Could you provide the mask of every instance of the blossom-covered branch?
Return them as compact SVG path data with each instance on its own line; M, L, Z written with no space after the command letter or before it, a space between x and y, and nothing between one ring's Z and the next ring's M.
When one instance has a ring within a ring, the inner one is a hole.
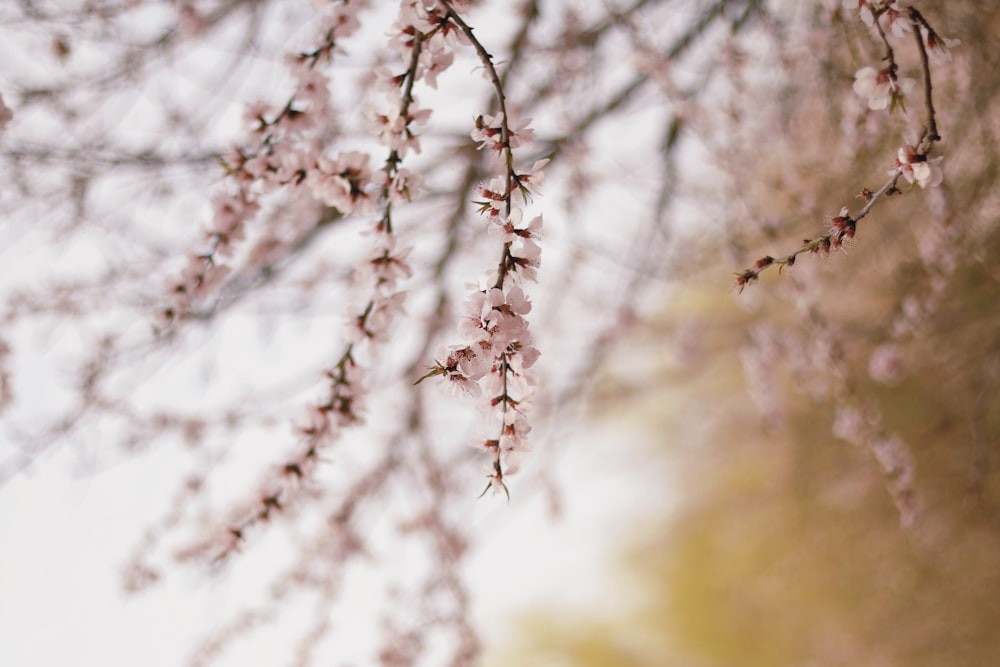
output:
M515 189L521 196L521 205L527 205L530 195L542 179L542 168L548 160L536 161L530 170L519 172L515 169L514 149L524 146L534 138L528 119L512 123L501 78L489 53L451 3L441 0L446 20L453 22L474 48L493 87L498 110L496 115L478 115L471 135L480 147L498 155L503 165L501 174L480 188L479 212L484 218L490 233L500 236L502 243L501 256L495 271L487 277L486 286L478 287L466 298L465 311L458 328L465 341L438 350L434 366L418 382L428 377L440 376L450 389L475 397L485 394L486 434L472 444L490 455L485 492L491 488L510 494L504 477L518 470L520 453L530 448L526 438L531 428L526 416L530 410L535 379L530 369L538 358L525 317L531 311L531 304L521 286L524 281L534 281L540 261L539 237L542 225L541 215L524 222L524 209L515 203Z
M930 157L933 145L940 140L934 107L929 54L938 62L950 60L950 49L958 44L957 40L943 39L931 27L923 15L904 0L844 0L844 8L858 11L862 21L876 33L885 48L885 67L879 70L865 66L856 72L854 91L867 99L868 107L873 110L900 109L905 112L905 94L914 88L913 80L899 78L895 52L890 37L899 38L909 32L914 34L920 58L925 114L923 126L917 138L904 144L893 159L889 179L874 192L864 187L858 195L865 205L852 215L847 207L843 207L839 214L828 219L826 231L818 237L804 240L799 248L783 256L766 255L755 261L752 266L737 274L733 284L741 291L758 279L762 271L774 266L779 268L792 267L801 253L828 254L843 247L855 238L858 222L870 213L875 204L884 198L900 193L897 185L901 176L910 184L918 184L921 189L939 186L943 179L940 163L943 157Z

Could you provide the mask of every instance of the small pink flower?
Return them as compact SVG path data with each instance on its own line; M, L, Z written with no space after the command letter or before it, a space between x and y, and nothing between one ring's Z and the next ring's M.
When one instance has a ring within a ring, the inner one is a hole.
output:
M352 326L348 329L347 336L353 342L360 342L364 340L379 342L389 341L391 324L405 311L404 306L407 294L403 292L387 295L381 295L377 291L370 308L362 315L353 319Z
M331 431L330 415L328 410L320 406L314 405L310 405L307 410L301 421L296 424L294 429L296 433L314 441L322 440L330 435Z
M939 165L943 157L929 158L925 155L921 154L911 145L907 145L899 149L898 155L893 164L894 168L889 174L899 173L910 183L917 183L921 188L936 187L943 181L943 173Z
M269 103L262 101L258 101L247 105L244 111L243 116L244 121L249 125L252 131L259 132L266 128L272 118L277 115Z
M422 79L430 88L437 89L437 75L447 69L453 64L455 55L453 50L445 46L441 40L432 40L428 46L421 53L417 77Z
M872 353L869 360L869 374L872 379L881 384L888 385L895 385L902 379L906 371L905 359L902 351L897 344L888 343L879 346Z
M323 113L330 104L330 89L325 75L314 69L307 67L297 67L293 73L300 83L295 92L295 100L308 104L309 112L318 115Z
M390 234L376 233L374 246L367 261L360 266L357 276L360 280L373 282L377 291L382 294L387 294L394 291L400 281L407 279L413 274L407 259L412 251L412 247L396 249L396 237Z
M550 160L548 157L535 162L528 172L515 175L516 181L523 192L537 192L538 185L541 185L544 179L544 173L543 168Z
M223 256L232 253L232 244L243 239L245 234L245 223L257 213L259 205L250 199L245 191L234 195L223 192L218 192L212 197L213 215L213 220L207 233L210 239L214 240L216 253Z
M843 5L846 10L859 10L862 21L871 29L875 30L875 11L879 12L879 23L883 31L890 37L897 38L904 36L911 28L908 11L913 0L843 0Z
M537 270L540 265L541 247L530 238L521 238L517 244L511 248L511 263L516 275L523 280L527 280L533 282L537 282Z
M887 108L893 109L897 105L902 106L903 96L911 90L915 84L914 80L908 78L898 79L893 75L890 68L883 69L877 71L870 67L864 67L856 72L853 88L858 95L866 99L870 109L879 110Z
M950 49L957 47L961 42L957 39L950 39L939 36L933 32L929 32L924 39L928 56L932 62L939 65L952 61L952 55Z
M462 394L474 398L480 397L481 389L477 383L460 373L452 371L444 374L443 378L445 382L446 390L453 395Z
M475 141L481 142L479 148L486 147L498 152L505 149L502 138L502 130L504 122L504 114L500 113L495 116L484 115L476 119L475 127L470 136ZM524 119L516 123L508 122L508 142L511 149L517 148L534 139L534 132L529 127L531 119Z
M273 147L277 157L277 168L276 179L282 184L297 187L304 182L309 171L316 167L317 156L314 151L306 149L293 149L283 142Z
M229 272L229 268L215 263L210 256L191 254L188 258L188 263L181 272L180 283L186 293L193 297L202 297L213 291L222 283Z
M869 427L867 420L861 411L851 406L841 406L836 409L832 430L835 437L855 445L860 445L866 440Z
M522 225L523 213L522 209L514 208L505 220L499 215L490 217L488 231L501 236L504 242L512 242L518 239L536 239L540 238L543 224L541 216L536 216L526 225Z
M306 180L315 198L345 214L366 214L374 210L374 202L368 188L372 183L372 176L369 166L369 156L364 153L353 151L342 154L333 160L324 156L319 157L315 168L309 171Z

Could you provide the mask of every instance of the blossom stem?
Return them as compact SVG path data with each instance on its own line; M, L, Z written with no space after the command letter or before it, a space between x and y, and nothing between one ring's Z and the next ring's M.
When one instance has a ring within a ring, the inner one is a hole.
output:
M506 171L506 191L504 197L505 216L509 216L512 209L512 194L514 175L513 153L510 144L509 117L506 107L506 98L502 81L493 63L493 57L475 36L471 27L460 17L447 0L439 0L446 9L448 18L455 23L468 38L490 78L495 93L498 109L501 116L501 143L503 148ZM498 268L498 276L494 288L503 288L510 263L510 253L511 243L507 241L504 245Z
M930 35L934 33L923 17L916 9L911 9L911 22L921 60L923 75L924 98L927 116L927 126L926 146L917 146L918 152L924 156L928 153L933 143L942 140L937 131L935 110L933 104L932 86L929 61L927 52L921 32L921 26L925 27Z

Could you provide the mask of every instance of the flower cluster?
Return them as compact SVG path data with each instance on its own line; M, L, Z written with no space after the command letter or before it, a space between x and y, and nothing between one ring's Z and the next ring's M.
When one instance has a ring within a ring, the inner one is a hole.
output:
M296 83L296 89L282 107L276 107L266 102L256 102L247 106L244 117L249 133L248 145L231 147L221 159L228 177L227 187L213 198L213 215L204 233L207 250L193 254L180 275L167 280L167 302L154 313L157 330L166 329L185 319L196 301L210 296L223 282L235 255L236 245L246 237L246 227L261 210L260 197L283 187L294 189L305 183L315 199L346 214L370 212L373 208L370 192L372 180L367 157L359 153L346 153L333 158L323 155L313 138L305 134L309 129L322 127L331 111L331 97L328 80L318 65L329 62L338 50L338 42L352 35L359 26L357 14L367 3L362 0L349 0L329 6L321 24L323 39L314 50L288 55L286 62Z
M843 0L843 5L845 9L858 11L862 20L868 27L896 37L904 36L910 30L909 11L913 0Z
M497 268L489 277L490 287L475 290L467 297L458 329L462 342L439 349L434 366L425 377L439 376L451 391L485 399L486 431L472 445L490 455L491 462L487 469L488 484L485 490L508 491L503 477L519 470L521 453L530 449L527 437L531 427L526 417L531 405L535 378L531 370L540 354L533 344L526 317L532 305L521 285L537 279L541 248L538 242L543 224L541 215L524 222L524 209L514 204L514 190L521 193L521 203L527 203L530 195L543 180L542 168L548 160L539 160L521 174L512 167L479 188L480 200L476 202L490 232L502 240L502 257ZM470 136L481 146L500 154L506 164L513 164L512 149L534 136L526 120L516 124L516 133L505 122L506 115L500 111L496 116L478 116Z
M519 466L520 453L530 448L526 438L530 428L526 416L530 409L535 378L530 369L539 357L539 351L534 346L525 316L531 311L531 303L520 286L509 280L505 286L478 290L468 296L458 328L463 343L440 348L436 356L436 363L427 376L440 376L449 390L475 397L484 397L487 415L485 436L472 442L474 446L490 454L493 461L488 470L488 477L494 490L506 489L503 475L515 473Z
M224 219L213 227L214 252L197 256L204 275L196 280L203 293L226 277L213 258L243 235L244 212L258 206L252 195L282 188L307 192L313 199L346 215L376 215L371 230L372 248L355 271L356 282L369 288L366 305L354 311L348 321L345 350L326 375L325 397L309 406L295 429L304 445L269 476L256 499L230 524L221 558L241 546L248 528L283 510L316 466L321 449L330 445L344 429L362 421L366 391L359 351L389 339L394 321L402 313L406 294L398 286L412 274L408 261L411 248L400 247L393 226L393 207L413 199L422 188L423 178L400 165L409 151L421 151L416 127L428 121L431 111L419 109L413 88L418 80L435 87L437 75L454 62L453 46L473 38L451 2L432 5L418 0L403 0L390 36L392 45L407 65L401 75L384 66L375 70L376 89L389 104L366 112L372 131L390 151L381 170L372 170L368 154L353 151L332 155L322 151L323 141L308 141L301 132L317 124L314 115L327 110L331 101L325 77L313 65L334 51L335 39L350 33L355 23L339 3L327 24L326 46L290 59L299 86L294 97L279 111L258 103L245 114L256 143L249 149L233 149L225 162L229 175L240 185L239 196L216 207ZM519 191L525 201L543 179L541 160L522 174L510 167L493 185L483 210L492 230L503 238L503 260L494 276L494 286L472 293L461 326L464 343L446 350L432 375L441 375L469 394L486 394L496 437L482 445L496 456L491 482L504 489L502 475L517 468L516 453L527 449L526 437L530 429L524 416L529 407L534 379L529 370L538 357L524 317L532 308L519 283L534 279L539 264L541 216L522 224L523 211L512 206L512 192ZM501 113L493 118L499 138L490 144L513 164L510 149L533 136L523 121L514 136Z
M846 6L860 8L860 16L869 27L875 26L875 16L879 21L875 31L885 44L887 66L879 69L867 66L858 70L855 75L854 91L866 100L870 109L875 110L900 108L905 111L904 96L914 88L915 80L897 77L897 66L891 40L900 38L915 28L919 30L922 47L930 61L937 64L949 62L952 58L950 49L958 45L960 40L947 39L937 34L923 16L904 2L856 2L852 0L844 0Z
M373 246L355 271L355 283L367 288L366 303L349 316L344 351L326 375L325 397L309 406L295 429L304 445L271 474L256 502L230 525L224 556L240 545L248 528L284 508L317 463L320 450L334 441L342 430L362 421L366 391L359 351L388 340L395 320L403 311L405 296L399 285L413 273L407 261L411 248L400 247L393 225L393 207L413 199L422 188L422 177L400 166L407 149L419 150L419 141L412 125L425 122L431 113L417 110L412 86L419 80L441 70L452 36L422 3L403 2L397 27L405 20L428 31L398 29L412 38L398 45L408 65L400 76L377 75L380 90L388 101L388 110L369 115L377 121L371 128L389 150L383 168L373 172L368 154L352 151L329 157L310 144L287 133L279 136L276 129L300 102L305 114L324 107L330 99L323 78L310 74L309 59L295 58L300 86L298 99L275 117L265 108L257 106L248 113L260 149L252 156L242 151L227 165L237 181L256 183L258 188L304 188L314 199L347 215L376 215L368 231ZM526 366L522 359L534 359L526 348L526 334L510 335L506 339L512 369ZM526 298L499 306L505 316L531 308ZM537 182L541 174L523 174L525 184ZM428 60L423 55L428 49L437 55ZM506 376L514 379L515 369Z
M887 431L882 424L882 415L871 406L861 407L844 403L837 408L832 428L834 436L854 445L867 448L876 460L886 478L888 490L899 513L901 526L910 527L915 523L920 511L920 501L915 485L915 464L911 450L899 435Z

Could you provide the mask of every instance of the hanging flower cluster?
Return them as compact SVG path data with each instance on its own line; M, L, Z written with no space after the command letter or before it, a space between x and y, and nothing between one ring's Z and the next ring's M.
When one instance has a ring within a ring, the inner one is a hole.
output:
M421 151L416 127L428 121L430 110L420 110L412 90L418 80L434 86L437 75L453 62L452 46L460 39L442 8L426 8L422 2L403 1L390 41L407 65L402 74L394 74L387 66L376 70L376 89L385 106L367 111L371 130L389 151L381 169L372 170L368 154L352 151L330 156L318 152L304 141L265 139L254 158L241 151L241 180L256 181L266 188L298 188L304 185L314 199L347 215L377 215L366 233L372 240L371 249L355 270L355 282L368 288L366 304L348 318L345 350L325 375L325 397L309 406L294 430L303 442L297 453L276 468L265 483L257 501L230 524L224 556L241 545L248 527L281 510L316 467L321 449L330 445L343 430L362 421L366 395L364 370L359 361L361 346L377 345L389 340L393 323L403 311L405 296L399 284L412 275L408 260L412 248L400 246L393 224L393 208L416 197L422 188L422 176L400 166L406 153ZM527 348L526 330L517 333L511 319L505 323L511 380L535 358ZM306 66L300 69L300 89L308 89L307 110L324 107L330 97L323 81ZM512 262L525 262L523 272L537 264L537 245L532 253L525 249L535 242L525 236L511 254ZM250 111L257 133L276 124L258 107ZM507 315L526 313L531 305L523 298L500 306ZM540 174L523 174L524 188L540 179ZM334 15L341 15L342 7L337 5ZM309 60L295 59L297 66Z
M749 268L735 274L734 286L740 291L758 279L762 271L774 265L781 269L792 266L801 253L825 253L842 248L856 236L858 222L868 214L881 197L899 193L898 182L902 179L921 188L936 187L942 183L941 156L930 157L931 148L942 139L938 134L932 94L930 63L946 63L952 59L950 49L958 45L959 41L940 37L918 10L912 7L912 0L843 0L843 8L858 14L862 22L870 28L885 48L884 67L876 68L865 66L856 71L853 87L855 92L864 99L871 110L906 111L905 96L917 86L915 80L899 77L894 42L908 35L914 36L920 56L926 117L919 137L900 148L892 162L888 181L874 193L866 187L857 196L865 202L858 212L852 215L847 207L828 221L827 231L817 238L804 240L801 246L785 256L775 257L768 255L759 259Z
M489 233L499 237L502 243L501 260L487 277L486 286L475 289L466 299L458 328L461 342L440 348L435 358L435 363L423 378L438 376L450 391L481 399L485 418L484 433L471 444L489 455L486 490L509 493L504 477L519 470L521 453L531 448L527 436L531 429L528 419L536 378L531 370L540 354L534 345L526 317L532 306L522 287L523 283L536 281L541 251L539 241L543 218L537 215L526 222L524 207L541 181L546 160L537 161L527 170L520 172L514 168L513 148L527 145L535 137L529 119L509 123L507 112L502 110L497 114L477 116L470 137L484 149L493 152L505 166L503 172L478 188L481 199L476 201ZM498 100L504 100L498 79L489 58L485 57L484 62L498 90Z

